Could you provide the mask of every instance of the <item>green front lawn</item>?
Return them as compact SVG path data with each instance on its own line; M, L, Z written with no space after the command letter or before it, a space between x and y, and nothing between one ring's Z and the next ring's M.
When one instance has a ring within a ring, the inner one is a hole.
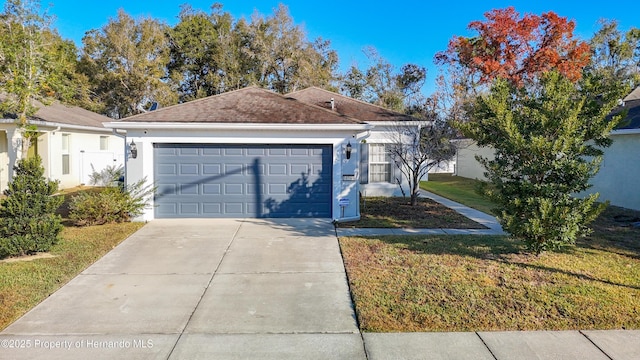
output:
M420 187L425 190L484 212L490 215L493 204L475 191L479 185L480 181L446 174L429 174L429 181L424 181L420 183Z
M416 206L410 206L410 198L396 197L366 197L361 199L360 205L361 213L361 219L358 221L338 224L341 227L372 228L445 228L468 229L481 229L485 227L432 200L421 198Z
M588 239L582 239L574 249L558 253L544 253L538 256L527 254L521 243L504 236L392 236L365 238L359 237L341 238L340 243L359 322L363 331L381 332L422 331L558 330L581 329L640 329L640 229L630 227L619 219L640 218L640 212L611 207L593 224L595 231Z
M51 257L31 260L12 258L0 261L0 330L3 329L50 295L133 233L142 227L144 223L121 223L98 226L82 227L66 226L60 235L61 239L48 253ZM66 209L64 205L61 213L66 214ZM71 192L67 191L64 195L68 198Z

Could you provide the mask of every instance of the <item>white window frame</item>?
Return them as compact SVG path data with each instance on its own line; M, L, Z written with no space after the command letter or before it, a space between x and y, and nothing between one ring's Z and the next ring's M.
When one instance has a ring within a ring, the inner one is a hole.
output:
M105 151L109 150L109 136L105 136L104 135L100 136L100 149L101 151Z
M369 183L391 183L391 160L390 155L385 144L369 144ZM384 169L381 171L377 169Z
M70 134L61 134L61 154L62 175L68 175L71 173L70 164L71 166L70 157L70 141L71 137Z

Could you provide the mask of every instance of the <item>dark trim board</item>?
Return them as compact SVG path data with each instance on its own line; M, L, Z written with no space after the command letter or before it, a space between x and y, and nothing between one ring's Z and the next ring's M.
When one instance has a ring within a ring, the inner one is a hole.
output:
M281 218L302 217L332 218L332 189L333 145L273 145L269 144L253 145L155 143L154 148L154 178L157 188L154 199L156 218L211 218L224 217Z

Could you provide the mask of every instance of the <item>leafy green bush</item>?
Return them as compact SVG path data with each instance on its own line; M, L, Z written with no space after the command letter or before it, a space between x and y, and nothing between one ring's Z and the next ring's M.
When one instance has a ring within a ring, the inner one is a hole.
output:
M137 216L141 215L147 204L148 197L154 192L155 188L151 186L145 185L146 179L128 186L123 189L115 186L106 187L101 191L89 191L80 193L72 198L69 207L69 218L74 224L78 226L99 225L109 223L124 222L128 221Z
M118 181L122 177L124 176L124 169L122 165L116 165L108 166L98 172L91 164L92 172L89 176L89 182L91 185L104 186L112 186L114 182Z
M59 234L63 227L60 216L55 213L64 199L60 196L54 196L58 188L57 182L48 180L44 176L44 170L42 166L40 157L36 156L18 162L14 169L15 175L4 192L7 197L0 201L0 257L17 256L38 252L47 251L57 242Z
M577 238L589 235L589 225L606 206L596 202L598 193L578 197L590 188L589 180L597 173L604 149L612 143L608 135L617 122L607 120L606 115L614 106L619 94L601 89L585 81L577 85L554 71L540 77L537 86L518 88L502 80L497 81L488 93L477 99L473 114L474 122L459 125L465 135L477 141L478 145L492 147L495 151L495 158L476 157L486 170L485 175L493 185L484 191L497 206L494 210L504 229L516 238L523 240L531 251L538 253L548 250L556 250L574 244Z

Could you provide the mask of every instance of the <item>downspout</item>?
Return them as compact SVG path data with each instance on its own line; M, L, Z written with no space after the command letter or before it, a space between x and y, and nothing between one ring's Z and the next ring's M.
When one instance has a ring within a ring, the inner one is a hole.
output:
M48 141L48 155L47 153L48 161L48 173L49 171L48 177L51 178L52 168L52 142L51 135L55 135L55 133L60 131L61 127L59 126L50 132L50 135Z
M55 133L61 130L61 126L59 126L52 130L42 130L38 129L38 132L48 134L47 145L48 145L47 152L48 150L47 157L47 169L48 173L46 174L47 178L51 179L53 177L51 176L52 170L52 142L51 135L55 135Z

